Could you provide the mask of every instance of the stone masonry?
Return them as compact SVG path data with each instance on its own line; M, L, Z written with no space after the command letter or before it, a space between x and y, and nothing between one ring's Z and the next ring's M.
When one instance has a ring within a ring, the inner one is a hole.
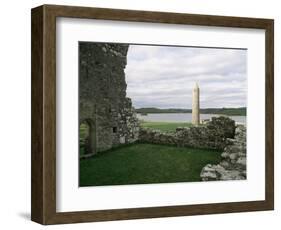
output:
M135 142L138 138L139 124L137 117L130 98L126 97L126 84L124 71L127 61L127 57L128 45L119 44L84 42L79 42L79 124L86 123L89 127L89 136L87 141L90 154L103 151L122 144Z
M222 150L226 147L228 138L233 138L235 133L235 122L227 117L222 116L220 117L213 117L211 121L206 125L202 126L198 126L187 128L177 128L175 132L163 132L158 130L154 130L146 128L141 128L139 135L139 141L144 143L165 144L178 146L185 147L190 147L211 149L215 149Z
M198 126L200 122L200 90L198 84L196 83L192 91L192 124Z
M241 125L237 126L234 139L227 139L227 145L224 149L224 151L221 156L222 156L222 161L217 165L213 165L209 164L204 167L201 172L200 176L203 181L218 180L237 180L246 179L246 127Z

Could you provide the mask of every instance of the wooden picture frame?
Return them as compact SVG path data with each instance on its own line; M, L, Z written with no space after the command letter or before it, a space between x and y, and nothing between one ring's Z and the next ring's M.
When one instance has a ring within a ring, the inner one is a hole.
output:
M222 213L268 210L274 210L274 77L273 72L274 66L274 21L270 19L247 18L203 15L123 10L96 8L52 5L44 5L32 9L32 133L32 156L31 160L32 166L32 193L31 220L43 224L57 224L83 222L165 217ZM135 22L163 23L244 28L264 29L266 38L265 64L266 68L265 78L266 94L266 128L265 141L266 145L265 156L265 200L259 201L205 204L136 208L89 211L67 212L56 212L56 205L56 21L56 17L66 17L92 19L115 20Z

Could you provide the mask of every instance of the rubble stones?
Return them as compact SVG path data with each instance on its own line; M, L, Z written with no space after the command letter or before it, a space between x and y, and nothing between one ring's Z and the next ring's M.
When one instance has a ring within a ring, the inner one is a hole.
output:
M220 180L239 180L246 179L246 161L247 163L246 154L246 127L242 125L238 125L235 131L235 135L234 139L228 139L228 144L225 148L223 153L221 155L223 159L218 165L213 165L207 164L202 170L200 176L203 181Z

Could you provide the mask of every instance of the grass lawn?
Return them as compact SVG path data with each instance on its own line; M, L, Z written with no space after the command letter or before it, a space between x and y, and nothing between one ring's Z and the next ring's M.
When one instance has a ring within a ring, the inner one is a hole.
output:
M86 124L82 123L79 128L79 135L81 139L83 139L87 137L89 130L89 128Z
M187 123L169 122L153 122L141 121L141 126L147 128L156 129L162 131L175 131L177 127L191 127L192 125L191 123Z
M79 153L80 155L84 155L85 153L84 143L85 139L88 135L89 129L87 125L82 123L79 128L79 136L80 144Z
M196 149L190 148L182 148L170 146L149 144L134 144L114 149L97 155L91 158L83 160L80 160L80 186L116 185L133 184L162 183L200 181L200 173L202 168L209 163L216 164L220 162L220 151Z

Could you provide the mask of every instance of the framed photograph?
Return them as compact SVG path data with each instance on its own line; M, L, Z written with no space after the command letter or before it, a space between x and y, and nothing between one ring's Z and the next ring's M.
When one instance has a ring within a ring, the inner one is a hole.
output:
M208 214L266 210L274 210L274 52L273 19L264 19L171 13L49 5L44 5L32 9L32 200L31 220L43 224L54 224Z

